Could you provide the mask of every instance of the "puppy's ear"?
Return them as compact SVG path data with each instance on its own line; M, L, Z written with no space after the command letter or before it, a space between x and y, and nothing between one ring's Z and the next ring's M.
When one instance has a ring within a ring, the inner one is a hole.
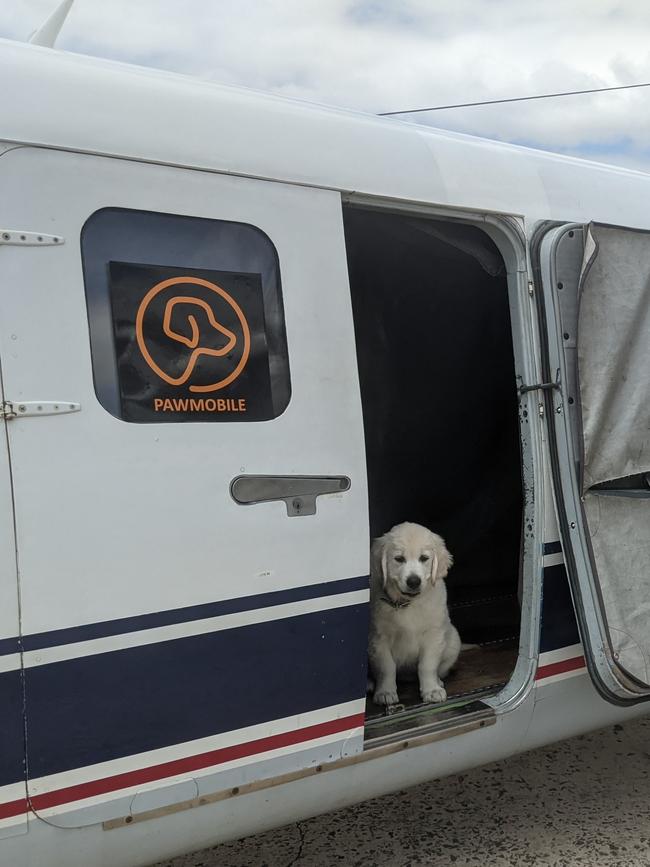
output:
M372 568L376 576L378 574L381 579L382 587L385 587L387 577L388 543L384 535L375 539L372 545Z
M446 546L444 541L441 537L437 537L435 550L433 572L433 580L440 578L445 578L453 564L453 558Z
M388 544L385 542L383 542L381 548L381 568L382 586L385 587L387 579L388 573L387 567L388 553Z

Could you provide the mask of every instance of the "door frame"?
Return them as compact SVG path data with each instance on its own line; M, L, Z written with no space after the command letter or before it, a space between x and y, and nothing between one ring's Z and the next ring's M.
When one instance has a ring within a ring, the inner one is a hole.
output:
M524 390L520 394L519 409L522 479L523 490L522 549L520 570L521 610L519 645L517 663L508 683L497 695L483 701L498 713L505 713L518 708L526 699L534 685L540 646L544 545L548 531L545 503L545 462L539 404L536 393ZM530 265L523 216L485 213L358 193L343 193L342 204L421 217L427 217L470 225L485 232L497 246L506 266L515 367L519 386L539 381L541 375L537 347L537 311L531 292Z
M557 271L557 246L568 232L586 232L587 223L544 221L536 227L531 239L531 257L538 290L535 294L537 302L543 382L554 384L554 388L545 389L543 398L549 431L548 442L553 489L564 558L587 669L595 688L603 699L618 706L634 705L650 699L650 690L644 690L615 665L594 565L592 561L576 466L575 436L580 435L575 416L579 404L570 392L577 387L574 373L568 369L562 343L561 304L555 291L561 274Z

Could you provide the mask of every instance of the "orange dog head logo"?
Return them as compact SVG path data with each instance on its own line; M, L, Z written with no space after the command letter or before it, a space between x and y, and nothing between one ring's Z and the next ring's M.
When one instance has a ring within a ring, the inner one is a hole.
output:
M160 281L146 293L139 306L136 317L136 337L138 346L147 364L158 377L171 386L182 386L189 384L190 392L213 392L227 387L239 377L249 358L251 341L248 323L240 307L230 294L217 284L198 277L180 276ZM162 317L162 333L178 346L182 371L175 376L164 370L154 357L155 346L160 342L160 334L151 332L151 328L146 327L147 315L156 299L172 287L178 287L178 294L167 294ZM191 384L198 362L203 357L211 357L225 360L230 370L213 381ZM235 315L240 327L237 333L223 324L216 313L225 303ZM196 286L205 287L210 303L196 293Z

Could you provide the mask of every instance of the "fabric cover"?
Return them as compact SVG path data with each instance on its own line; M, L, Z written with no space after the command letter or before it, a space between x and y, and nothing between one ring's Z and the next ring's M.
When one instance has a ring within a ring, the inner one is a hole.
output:
M579 290L578 332L578 369L583 437L582 491L586 521L591 543L595 571L615 664L644 685L650 682L650 498L621 482L616 493L590 490L596 485L638 475L650 471L650 233L592 224L587 234L584 261Z
M643 684L650 683L650 554L650 499L589 492L585 497L584 504L603 606L615 663Z
M580 286L578 334L578 360L584 446L582 485L583 492L597 484L650 470L650 233L591 224L586 247L586 259Z

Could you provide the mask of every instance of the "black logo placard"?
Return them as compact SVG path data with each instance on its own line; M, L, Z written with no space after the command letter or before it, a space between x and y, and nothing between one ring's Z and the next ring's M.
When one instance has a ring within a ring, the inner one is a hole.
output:
M185 421L237 421L269 419L273 417L269 363L260 275L114 262L109 262L109 279L118 373L123 419L136 422Z

